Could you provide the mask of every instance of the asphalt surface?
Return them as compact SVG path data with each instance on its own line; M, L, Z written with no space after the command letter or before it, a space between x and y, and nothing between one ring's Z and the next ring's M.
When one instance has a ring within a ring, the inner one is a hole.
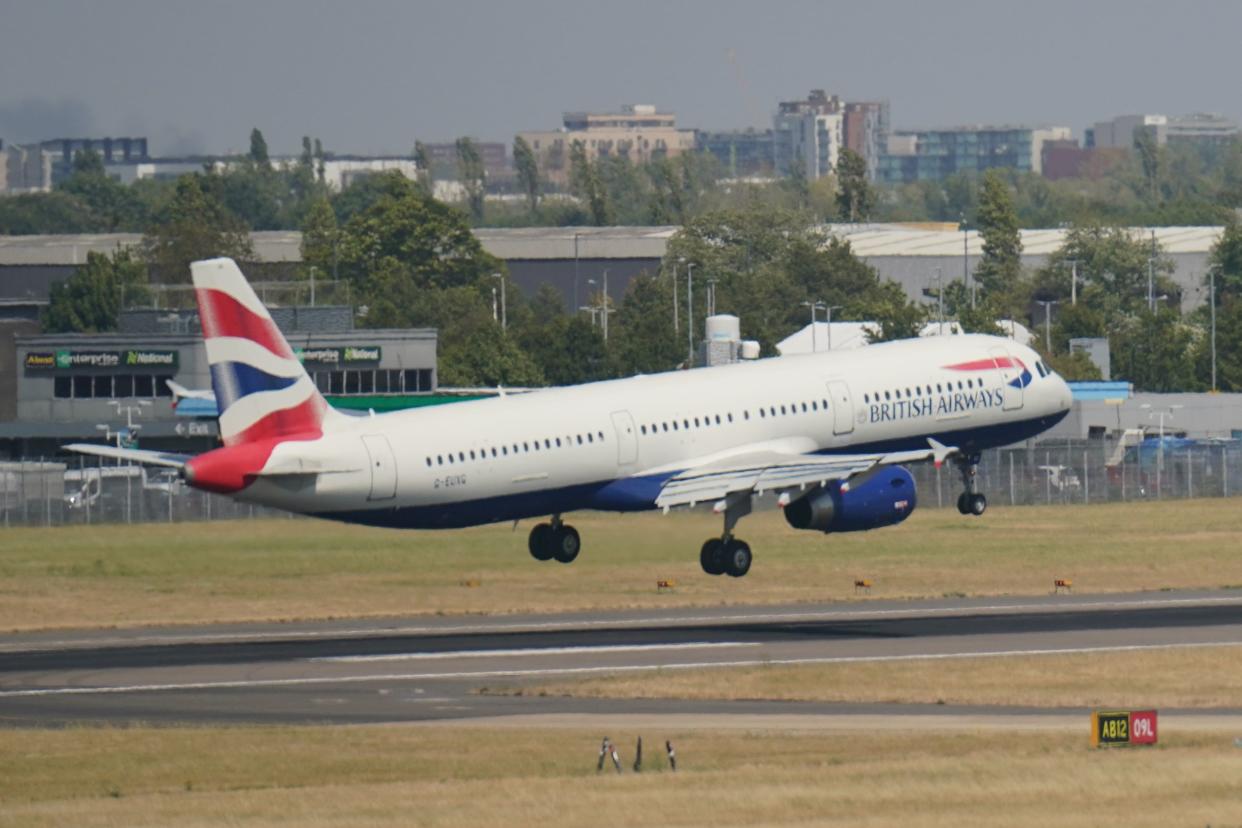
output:
M28 633L0 636L0 724L52 726L81 721L154 722L358 723L482 719L505 723L624 716L720 717L745 722L792 716L1016 717L1036 722L1078 711L1017 708L661 700L623 701L478 694L479 688L519 686L606 673L716 666L985 657L1004 654L1095 651L1242 644L1242 591L1091 596L1070 595L906 602L861 601L837 604L637 611L547 616L401 618L285 624L259 624L185 628Z

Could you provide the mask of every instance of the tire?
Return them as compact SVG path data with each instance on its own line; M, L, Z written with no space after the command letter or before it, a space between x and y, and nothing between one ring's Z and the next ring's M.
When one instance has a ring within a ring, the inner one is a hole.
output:
M970 495L968 492L964 492L959 495L957 502L957 507L960 514L965 515L971 514L971 507L969 501Z
M529 551L533 558L539 561L547 561L552 559L554 551L554 534L552 526L547 523L539 523L531 530L528 542Z
M711 575L719 575L724 573L724 565L723 544L721 540L716 538L711 538L703 544L700 555L700 564L705 573Z
M980 516L986 511L987 505L987 498L982 494L975 494L970 497L969 506L970 515Z
M753 558L750 548L745 542L738 540L732 540L724 550L725 570L730 577L739 578L745 576L748 572L751 566Z
M572 563L578 556L581 546L579 533L572 526L562 525L558 531L554 529L553 557L559 562L565 564Z

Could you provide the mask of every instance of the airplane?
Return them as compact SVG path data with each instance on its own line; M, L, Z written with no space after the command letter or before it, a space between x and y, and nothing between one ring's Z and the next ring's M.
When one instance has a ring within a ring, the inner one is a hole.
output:
M901 523L915 510L915 483L904 463L953 461L964 484L957 506L962 515L982 515L988 503L976 476L981 451L1034 437L1063 419L1071 406L1071 390L1033 350L1001 337L964 335L889 342L849 352L823 352L620 379L360 417L348 417L328 405L234 261L223 257L191 264L214 393L220 404L219 425L223 446L194 456L82 443L65 446L67 450L176 468L191 487L297 513L379 527L444 529L544 517L529 533L528 552L539 561L572 562L582 549L579 533L561 517L583 509L625 512L710 505L723 519L723 531L700 548L700 565L707 574L743 577L753 564L750 546L733 535L737 523L762 495L775 498L790 526L827 533L866 530Z

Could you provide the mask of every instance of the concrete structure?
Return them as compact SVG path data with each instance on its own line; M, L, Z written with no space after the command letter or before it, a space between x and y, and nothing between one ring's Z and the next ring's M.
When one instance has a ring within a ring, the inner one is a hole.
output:
M15 194L50 191L53 184L53 168L51 155L36 146L20 146L14 145L0 149L0 193Z
M953 174L978 174L994 167L1041 174L1044 143L1051 141L1066 141L1072 139L1069 127L988 126L965 126L944 129L902 131L888 142L887 152L879 162L878 179L887 183L900 184L921 181L940 181Z
M1242 393L1195 393L1173 394L1135 393L1131 392L1106 399L1079 399L1077 393L1069 415L1045 435L1046 440L1069 439L1077 440L1119 435L1130 429L1139 429L1154 437L1159 431L1159 412L1166 412L1164 430L1167 436L1184 436L1194 439L1217 438L1236 438L1242 430Z
M747 129L724 131L696 131L696 150L709 153L719 160L724 176L731 178L762 176L771 176L774 170L774 134L772 130Z
M560 130L526 131L518 133L530 146L537 158L541 172L551 181L561 185L568 183L570 148L575 141L581 142L588 160L611 155L624 156L637 164L661 157L674 157L695 148L695 131L676 129L674 113L658 111L652 104L624 105L619 112L607 113L567 112L563 114L563 126Z
M1158 145L1185 143L1201 146L1221 145L1236 139L1240 133L1238 124L1222 115L1211 113L1195 113L1190 115L1170 117L1158 114L1124 115L1105 121L1098 122L1084 132L1084 147L1097 149L1114 148L1130 149L1134 147L1134 132L1140 128L1149 130Z
M513 171L508 158L506 145L502 142L474 141L474 145L480 156L484 167L485 179L490 183L498 181L507 181L513 177ZM455 178L458 174L458 156L455 142L425 143L433 176Z
M39 146L51 156L53 184L71 176L75 155L84 152L94 152L99 155L106 168L110 165L120 165L124 166L150 160L148 153L148 139L144 137L105 137L101 138L59 138L42 141Z
M822 90L813 90L806 99L781 102L773 121L775 169L779 176L790 176L799 168L807 180L815 180L835 170L844 141L844 118L841 101L836 95L830 97Z
M124 184L130 184L137 180L150 179L169 180L188 174L202 172L206 166L223 173L231 164L241 163L234 159L219 159L204 157L162 158L106 163L105 168L109 175ZM339 192L357 180L376 173L395 171L412 180L417 177L418 166L411 158L398 156L385 157L337 156L322 160L323 180L331 190ZM271 160L274 166L292 167L301 162L299 157L276 157ZM321 165L317 160L316 169Z

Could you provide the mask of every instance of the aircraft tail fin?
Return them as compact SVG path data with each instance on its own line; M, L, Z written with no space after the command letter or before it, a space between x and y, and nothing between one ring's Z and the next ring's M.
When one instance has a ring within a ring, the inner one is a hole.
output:
M226 447L275 438L313 439L323 434L325 426L344 418L327 403L233 259L219 258L191 263L191 270L213 385L219 409L220 434Z

